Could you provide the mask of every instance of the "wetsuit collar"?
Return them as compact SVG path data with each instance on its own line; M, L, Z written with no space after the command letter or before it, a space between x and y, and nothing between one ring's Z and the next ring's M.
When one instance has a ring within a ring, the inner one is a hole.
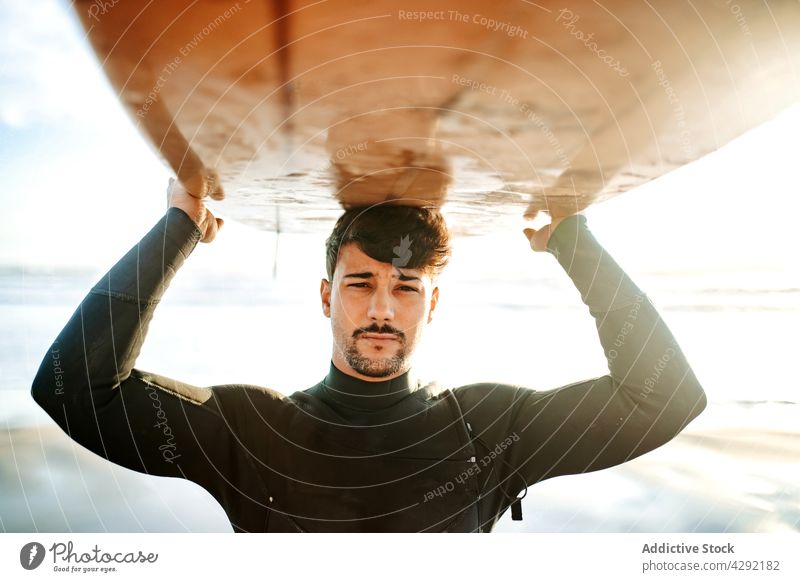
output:
M349 375L338 369L331 360L329 372L321 384L322 390L326 396L340 404L353 408L364 410L375 410L385 408L394 404L418 389L419 385L417 379L410 370L403 374L390 380L373 382L363 380Z

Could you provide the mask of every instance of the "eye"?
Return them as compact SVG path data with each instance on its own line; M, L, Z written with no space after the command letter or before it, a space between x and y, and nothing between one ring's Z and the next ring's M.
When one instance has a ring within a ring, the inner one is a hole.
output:
M416 292L419 291L415 288L408 286L401 286L400 288L401 290L406 291Z
M354 287L363 288L367 288L368 286L368 284L364 282L361 283L349 284L348 287Z

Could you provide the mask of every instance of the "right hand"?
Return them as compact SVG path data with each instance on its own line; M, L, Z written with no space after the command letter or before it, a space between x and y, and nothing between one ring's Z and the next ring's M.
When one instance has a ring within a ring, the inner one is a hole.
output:
M215 217L203 202L203 198L210 196L217 200L225 197L221 187L217 186L218 182L215 175L211 175L208 180L198 180L197 193L189 192L180 181L170 178L167 192L168 198L168 207L177 207L187 213L192 220L196 223L202 234L200 241L208 243L213 241L217 233L224 224L224 219Z

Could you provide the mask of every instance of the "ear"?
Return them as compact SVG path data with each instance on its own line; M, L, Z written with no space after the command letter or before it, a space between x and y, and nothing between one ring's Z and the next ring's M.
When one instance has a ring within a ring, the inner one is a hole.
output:
M432 321L434 312L436 307L438 303L439 295L439 288L438 286L433 289L431 296L431 301L429 313L427 322L429 323Z
M330 318L330 310L331 288L330 282L326 279L323 278L321 281L320 292L321 299L323 312L326 317Z

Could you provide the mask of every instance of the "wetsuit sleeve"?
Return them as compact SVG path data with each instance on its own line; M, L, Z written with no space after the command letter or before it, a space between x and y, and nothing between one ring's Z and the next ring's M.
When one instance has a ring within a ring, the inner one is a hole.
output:
M234 440L214 390L194 386L134 368L155 309L174 275L195 247L201 236L201 231L188 215L178 208L170 208L149 232L93 286L57 337L44 358L32 385L32 397L71 438L100 456L132 470L162 476L183 477L197 482L219 499L227 490L226 481L236 460ZM187 327L186 334L199 332Z
M551 236L547 247L572 280L595 322L609 368L608 375L579 382L550 391L515 388L508 410L506 434L520 437L508 450L512 466L518 469L528 484L559 475L588 472L616 465L643 454L669 441L703 410L706 404L704 392L671 332L649 299L600 245L586 225L585 215L573 215L561 222Z

